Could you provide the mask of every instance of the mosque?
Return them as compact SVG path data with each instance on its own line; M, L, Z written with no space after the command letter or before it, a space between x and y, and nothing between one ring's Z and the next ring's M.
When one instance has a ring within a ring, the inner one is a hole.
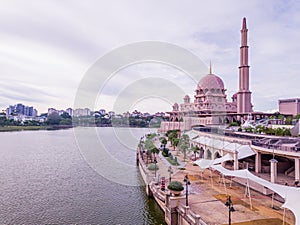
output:
M199 160L194 162L203 170L208 168L216 170L226 176L234 177L233 181L264 194L265 196L272 196L273 200L276 192L278 195L277 201L285 202L282 207L290 209L294 214L296 220L295 224L300 225L299 203L300 199L299 195L300 167L300 141L299 137L292 137L270 136L263 133L257 134L220 129L211 128L216 125L221 128L223 125L236 121L240 121L244 126L248 122L252 122L258 125L268 122L267 118L274 114L259 112L254 112L251 100L251 92L249 88L249 73L247 35L248 31L245 18L243 18L241 33L240 60L239 71L239 82L238 91L231 97L232 101L227 101L226 89L224 83L220 77L212 73L212 67L210 67L209 73L200 80L196 88L193 101L187 94L183 99L183 104L174 103L172 111L167 113L170 115L169 121L162 122L159 132L165 132L169 130L180 130L190 137L190 147L199 147ZM297 115L300 111L300 101L297 97L296 99L287 99L279 101L279 108L282 115L287 116ZM293 129L298 129L296 136L300 134L300 120ZM249 182L249 177L253 177L252 182ZM243 176L243 171L248 171ZM245 185L245 178L247 181Z
M247 117L249 113L254 114L255 119L261 119L268 115L263 113L253 112L253 106L251 102L251 92L249 89L249 73L248 56L247 33L248 31L246 22L246 18L243 18L241 33L240 62L239 71L239 89L232 97L232 102L227 101L226 89L224 83L220 77L212 73L212 69L211 64L209 73L200 80L195 91L194 99L192 102L190 96L186 95L183 100L185 101L180 105L176 103L173 106L173 111L167 112L170 116L170 120L161 123L160 131L165 132L168 130L178 129L183 130L189 130L196 126L217 125L224 124L236 121L240 121L243 122Z

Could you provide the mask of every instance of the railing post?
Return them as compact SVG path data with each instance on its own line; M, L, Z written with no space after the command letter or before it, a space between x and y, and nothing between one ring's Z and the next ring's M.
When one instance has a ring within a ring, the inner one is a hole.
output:
M184 214L187 215L189 214L190 207L188 206L184 206Z
M201 216L197 214L195 217L195 223L196 225L200 225L200 220Z

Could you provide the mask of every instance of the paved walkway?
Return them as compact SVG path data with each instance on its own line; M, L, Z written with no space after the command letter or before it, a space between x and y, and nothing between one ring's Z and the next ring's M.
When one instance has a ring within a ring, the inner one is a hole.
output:
M252 210L250 206L250 199L245 194L245 187L233 182L229 179L225 179L225 185L221 175L206 169L203 173L200 173L198 166L193 166L193 161L188 161L185 166L185 170L181 170L173 166L172 168L174 172L172 176L172 180L177 180L183 182L184 176L188 174L191 184L189 187L189 205L192 211L200 215L202 219L211 225L216 224L228 224L228 209L225 205L226 195L231 195L234 207L236 211L232 213L232 224L248 221L273 218L275 222L274 223L266 222L253 222L253 224L268 225L274 224L283 225L283 220L284 210L279 207L283 204L275 200L272 208L272 198L251 190L250 192L251 196ZM169 178L168 169L170 165L163 156L159 156L157 159L159 167L158 173L160 177L165 176L167 182ZM294 224L294 215L288 210L285 211L285 224ZM183 154L178 154L177 158L183 161ZM175 151L171 151L173 155L177 155ZM185 200L181 203L185 205Z

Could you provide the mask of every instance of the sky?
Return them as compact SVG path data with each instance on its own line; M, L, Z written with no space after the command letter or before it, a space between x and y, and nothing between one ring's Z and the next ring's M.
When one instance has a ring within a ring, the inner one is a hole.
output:
M36 107L40 113L47 112L48 108L64 109L74 106L75 96L82 80L94 64L105 55L123 46L142 41L158 41L172 44L189 51L200 59L208 68L211 60L214 73L224 80L228 100L238 89L238 78L240 31L243 17L247 17L250 73L250 88L252 92L252 101L255 111L273 112L278 110L278 99L300 97L299 85L300 57L300 2L295 0L259 0L243 1L239 0L181 1L133 1L127 0L119 1L41 0L0 1L0 109L19 103ZM97 100L94 104L94 110L104 109L118 111L135 109L146 112L169 111L174 101L181 103L185 94L189 94L192 98L198 81L192 80L178 68L157 62L128 65L112 74L108 74L106 81L97 95ZM123 108L116 107L135 89L136 97L128 100ZM157 90L139 94L140 87ZM181 91L170 88L173 84ZM202 70L199 75L204 75ZM141 80L143 85L138 84Z

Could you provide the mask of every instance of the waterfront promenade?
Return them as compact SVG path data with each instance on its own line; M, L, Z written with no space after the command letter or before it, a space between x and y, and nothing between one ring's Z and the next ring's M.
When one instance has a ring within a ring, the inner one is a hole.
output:
M185 168L182 170L172 165L173 174L172 175L172 180L177 180L183 182L184 176L187 174L191 182L188 189L189 191L189 210L194 215L199 215L202 221L209 225L218 224L228 224L228 209L225 205L227 195L230 195L232 200L235 211L231 213L232 220L232 224L241 224L248 225L252 224L269 225L294 224L294 216L289 210L281 208L282 203L276 200L272 201L271 196L267 196L250 189L250 199L249 195L245 195L246 191L245 187L235 182L230 178L222 177L222 175L207 169L201 172L199 167L194 165L190 157L185 163L183 160L183 155L174 150L170 152L177 157L184 164L179 167ZM166 187L168 186L169 174L168 169L170 165L160 153L156 160L159 167L157 174L160 178L164 176L167 182ZM184 208L185 202L185 190L184 190L178 204L182 208ZM160 195L168 194L168 190L166 191L160 191ZM165 203L162 202L158 202L161 206ZM158 183L155 188L160 188Z

